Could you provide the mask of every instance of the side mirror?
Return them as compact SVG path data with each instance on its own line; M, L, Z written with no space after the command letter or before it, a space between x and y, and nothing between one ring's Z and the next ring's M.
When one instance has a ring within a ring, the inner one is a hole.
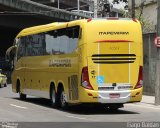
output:
M6 52L5 59L6 57L6 61L10 62L10 61L14 60L14 57L16 53L17 46L12 46L8 48Z

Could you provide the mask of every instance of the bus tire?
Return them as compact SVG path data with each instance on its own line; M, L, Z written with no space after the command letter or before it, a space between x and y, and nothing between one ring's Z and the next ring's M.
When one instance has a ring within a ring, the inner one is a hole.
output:
M65 89L61 88L60 93L60 101L59 99L60 103L60 107L64 110L66 110L68 107L68 103L66 101L64 90Z
M110 105L109 108L110 111L116 111L120 108L124 107L123 104L117 104L113 105Z
M4 87L7 87L7 84L4 84Z
M21 89L20 85L21 86L19 81L17 81L17 91L19 94L19 98L22 100L26 100L26 94L24 94L22 93L20 87Z
M22 92L19 92L19 96L21 100L26 100L26 94L20 93Z
M112 111L116 111L120 108L118 107L109 107L109 110Z
M55 90L55 86L51 86L50 94L51 106L54 108L58 107L58 96Z
M0 83L0 88L2 88L2 85Z

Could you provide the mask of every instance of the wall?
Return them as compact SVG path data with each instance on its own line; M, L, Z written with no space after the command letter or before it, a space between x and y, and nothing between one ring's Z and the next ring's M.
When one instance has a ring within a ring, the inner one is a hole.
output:
M156 57L157 51L155 46L154 45L154 41L153 43L155 36L156 38L156 34L154 33L150 33L146 34L143 34L143 50L144 62L143 73L144 89L144 94L149 95L154 95L155 93L155 77L156 61Z
M143 14L142 12L142 14L145 19L150 22L151 29L152 30L148 32L156 32L157 20L157 4L156 0L146 0L146 2L144 2ZM139 8L141 4L144 0L135 0L135 6L136 10L139 10ZM133 1L129 0L128 2L129 6L129 10L131 13L131 7L132 3L131 2ZM146 31L145 33L147 33Z

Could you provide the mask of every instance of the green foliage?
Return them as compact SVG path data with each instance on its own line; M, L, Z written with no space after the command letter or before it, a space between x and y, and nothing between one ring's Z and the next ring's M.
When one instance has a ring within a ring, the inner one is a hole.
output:
M152 22L147 18L142 15L141 14L140 8L139 10L138 8L135 12L136 18L141 22L143 33L155 32L154 31L155 29Z
M143 33L145 33L154 32L155 30L155 29L152 22L147 18L142 15L142 11L144 10L141 10L140 6L139 9L136 9L135 14L136 20L137 18L140 22L142 26ZM127 12L123 10L121 10L121 11L123 15L123 17L127 18L131 18L131 13Z
M144 17L143 12L144 3L142 3L139 8L138 7L135 11L135 15L136 19L138 19L140 22L142 26L143 33L145 33L154 32L155 30L155 28L153 24L148 18ZM128 0L113 0L113 2L111 3L116 4L120 4L122 2L126 3L126 7L123 8L128 8ZM130 18L131 18L131 13L122 9L121 11L123 15L123 17Z

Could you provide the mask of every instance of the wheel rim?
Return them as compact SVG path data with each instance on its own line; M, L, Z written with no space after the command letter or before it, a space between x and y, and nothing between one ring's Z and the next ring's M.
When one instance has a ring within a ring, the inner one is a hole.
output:
M66 103L64 91L62 91L61 96L61 103L62 107L65 106Z
M55 103L55 91L56 90L52 89L52 103Z

